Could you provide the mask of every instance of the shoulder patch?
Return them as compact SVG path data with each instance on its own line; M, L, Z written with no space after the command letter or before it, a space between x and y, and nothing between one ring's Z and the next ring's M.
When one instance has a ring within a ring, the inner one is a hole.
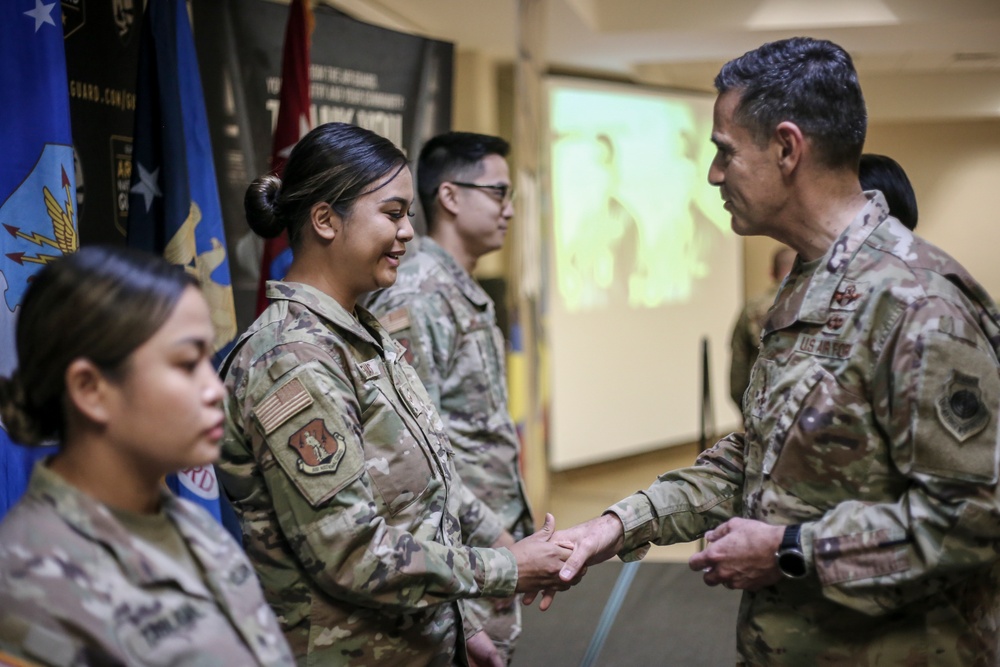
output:
M997 407L1000 403L1000 376L997 372L995 356L972 341L937 332L924 335L917 387L917 412L913 428L913 467L916 471L940 477L978 483L995 484L1000 474L1000 451L997 447L998 440Z
M313 398L302 384L300 380L296 377L284 385L254 408L253 412L267 436L293 416L313 403Z
M297 452L299 457L297 463L298 469L304 473L314 475L336 471L339 464L345 453L345 437L340 433L331 433L323 419L317 417L289 437L288 445Z
M952 369L950 378L943 387L936 401L936 409L939 420L946 430L960 442L964 442L986 428L991 416L989 409L982 401L979 379Z
M408 308L404 306L395 309L384 314L380 319L381 322L386 331L391 334L410 327L411 323L410 313Z

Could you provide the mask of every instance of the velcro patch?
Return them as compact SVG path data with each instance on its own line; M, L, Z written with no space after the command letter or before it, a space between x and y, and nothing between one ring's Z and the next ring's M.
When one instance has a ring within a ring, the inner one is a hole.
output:
M821 338L805 334L801 334L796 343L795 350L804 353L819 356L842 359L850 358L854 344L835 340Z
M982 400L982 394L979 384L979 379L952 369L950 378L942 388L935 404L937 415L943 427L961 443L985 429L991 417L990 411Z
M296 414L312 404L314 400L298 378L294 378L258 405L253 411L267 436Z
M345 437L339 433L331 433L322 418L316 418L294 433L289 437L288 446L298 453L297 467L301 472L312 475L335 472L346 451L345 444Z
M860 298L867 292L867 283L861 282L854 282L843 280L833 295L831 306L836 309L850 311L857 310Z
M1000 381L996 369L996 361L992 353L977 346L975 342L943 333L932 332L924 336L916 408L919 413L914 425L913 446L913 470L940 477L980 483L995 484L1000 474L1000 453L997 448L998 435L997 409L1000 404Z
M356 365L366 381L373 380L381 375L380 367L377 359L372 359L360 362Z
M400 307L387 313L380 318L381 323L387 332L391 334L407 328L411 326L411 320L408 308L404 307Z
M906 552L907 539L893 540L886 529L836 537L817 539L814 544L816 570L821 583L828 586L844 582L863 580L905 571L910 568Z
M397 355L405 360L410 366L415 366L415 355L413 354L411 338L399 338L394 340Z

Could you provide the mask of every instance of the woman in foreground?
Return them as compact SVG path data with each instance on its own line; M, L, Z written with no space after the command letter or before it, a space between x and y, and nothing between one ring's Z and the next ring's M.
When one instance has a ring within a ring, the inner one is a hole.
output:
M192 276L156 257L132 251L94 246L60 258L42 269L26 293L17 325L18 368L11 378L0 378L0 413L11 438L28 445L57 440L59 453L36 465L27 493L0 524L0 644L31 661L55 665L293 665L288 648L245 555L228 534L203 509L171 495L163 483L166 475L189 467L209 465L217 458L223 430L222 400L225 392L211 365L213 333L208 307Z

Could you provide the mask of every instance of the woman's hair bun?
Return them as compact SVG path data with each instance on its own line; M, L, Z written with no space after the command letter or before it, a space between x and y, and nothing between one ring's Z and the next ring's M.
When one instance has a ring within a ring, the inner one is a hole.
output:
M244 205L247 221L251 229L258 235L264 238L275 238L284 230L284 222L276 216L277 202L282 184L281 178L269 174L255 179L247 189L244 200Z
M0 417L3 421L3 425L13 440L24 445L38 445L54 434L50 433L46 434L41 432L41 425L32 415L27 404L25 392L16 372L11 378L0 377Z

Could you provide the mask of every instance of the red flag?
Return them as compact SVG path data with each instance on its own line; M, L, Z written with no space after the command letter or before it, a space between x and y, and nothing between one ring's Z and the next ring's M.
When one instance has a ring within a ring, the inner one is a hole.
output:
M280 175L293 147L311 128L309 78L311 36L314 25L314 18L308 0L292 0L285 36L282 67L282 82L279 97L280 104L274 132L270 166L272 174ZM279 237L265 241L259 282L256 311L258 315L267 307L268 301L265 295L266 280L284 276L273 276L272 269L276 261L288 248L287 234L283 232Z

